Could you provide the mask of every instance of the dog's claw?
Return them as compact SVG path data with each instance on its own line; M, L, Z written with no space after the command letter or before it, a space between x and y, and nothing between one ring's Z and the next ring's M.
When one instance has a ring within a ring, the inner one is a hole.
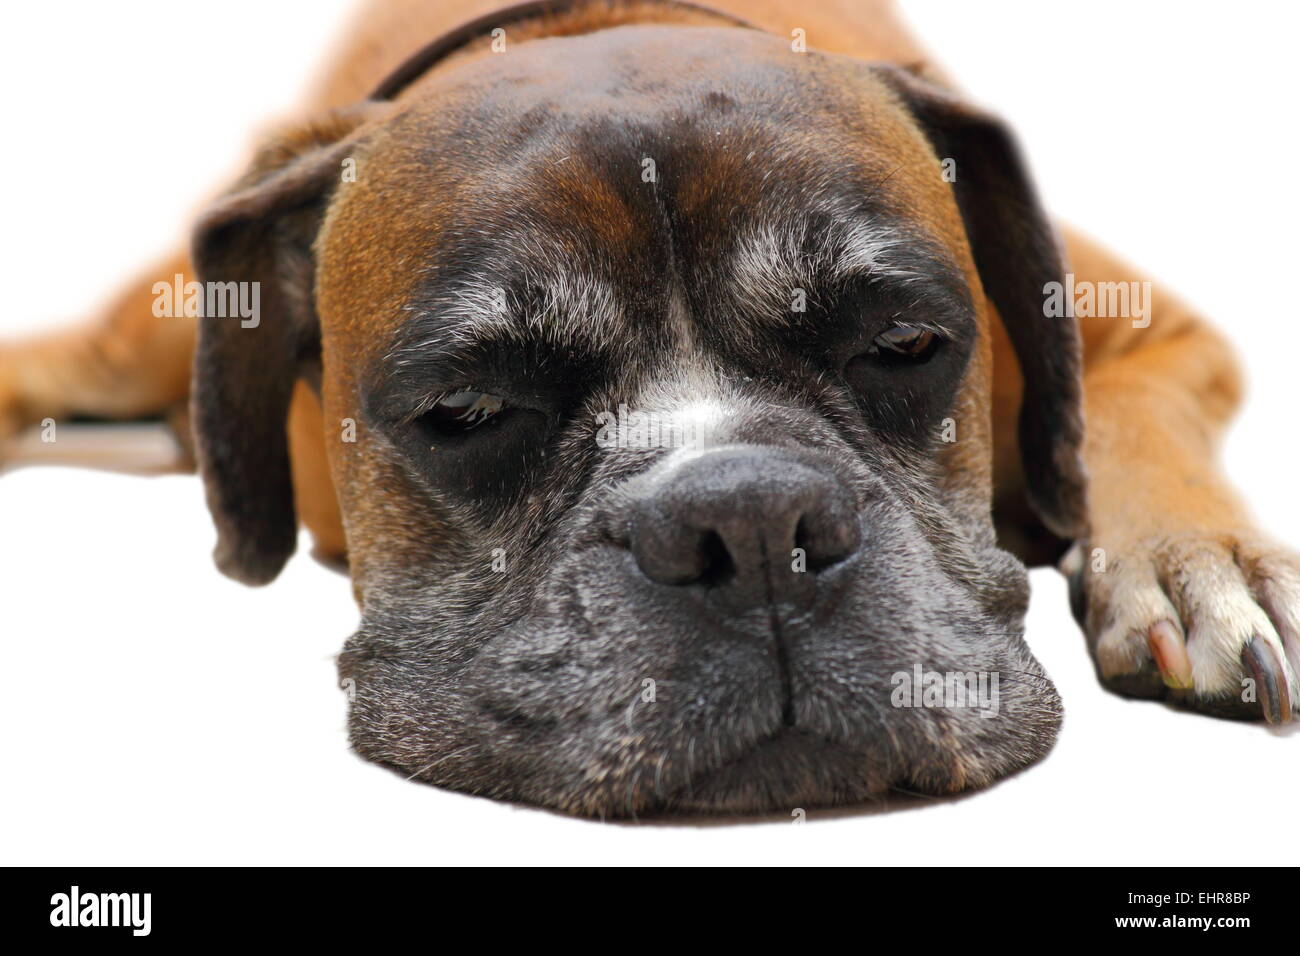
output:
M1161 620L1150 627L1147 637L1148 647L1159 668L1164 683L1171 688L1185 690L1193 688L1192 667L1182 635L1171 621Z
M1259 702L1266 720L1271 724L1278 725L1286 723L1291 719L1291 705L1285 670L1272 645L1256 636L1243 647L1241 654L1242 663L1255 681Z

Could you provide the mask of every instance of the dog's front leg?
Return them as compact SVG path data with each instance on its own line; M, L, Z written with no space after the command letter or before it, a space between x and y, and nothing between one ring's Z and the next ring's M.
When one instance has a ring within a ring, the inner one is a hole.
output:
M1061 566L1071 578L1075 612L1082 623L1101 679L1113 689L1136 696L1171 697L1199 710L1230 716L1264 716L1273 723L1286 722L1300 701L1300 558L1269 539L1254 523L1215 463L1218 439L1241 397L1238 373L1228 345L1220 335L1157 289L1148 302L1130 302L1129 316L1080 316L1085 352L1086 461L1090 474L1090 540L1076 544ZM1067 252L1076 284L1140 281L1128 268L1084 241L1070 239Z
M81 325L12 341L0 341L0 462L5 461L7 444L23 430L48 419L61 424L74 415L121 421L167 416L179 430L187 429L185 414L190 387L190 373L196 333L196 319L172 309L165 317L157 312L158 286L171 287L174 277L190 272L187 252L180 250L138 276L97 315Z

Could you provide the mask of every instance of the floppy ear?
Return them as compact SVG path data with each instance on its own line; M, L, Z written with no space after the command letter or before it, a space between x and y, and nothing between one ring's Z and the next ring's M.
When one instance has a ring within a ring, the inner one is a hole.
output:
M387 113L392 107L366 103L280 136L261 148L250 172L200 218L193 235L192 262L205 292L193 373L192 415L199 466L218 536L214 559L224 573L250 585L272 581L296 547L297 528L286 429L287 413L295 381L319 361L319 330L314 304L314 242L328 198L341 179L343 159L356 147L361 125L378 111ZM254 307L230 316L209 314L208 303L231 301L228 293L212 294L214 290L238 290L239 301Z
M1002 122L975 109L947 91L895 66L876 66L876 71L901 97L940 158L955 160L954 191L985 293L995 305L1013 345L1025 381L1019 421L1019 441L1030 503L1050 532L1070 540L1087 533L1086 474L1082 459L1082 352L1078 328L1072 316L1047 316L1045 284L1064 281L1064 265L1055 235L1038 200L1013 136Z

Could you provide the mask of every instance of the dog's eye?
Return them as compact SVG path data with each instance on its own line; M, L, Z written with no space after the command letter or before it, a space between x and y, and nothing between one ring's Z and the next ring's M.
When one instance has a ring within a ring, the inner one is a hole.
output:
M443 394L422 418L425 423L437 431L447 435L459 435L475 429L502 411L507 406L500 397L479 391L456 391Z
M871 355L887 359L897 359L919 362L929 358L935 351L940 341L939 336L928 330L919 327L906 325L896 325L887 329L876 336L868 350Z

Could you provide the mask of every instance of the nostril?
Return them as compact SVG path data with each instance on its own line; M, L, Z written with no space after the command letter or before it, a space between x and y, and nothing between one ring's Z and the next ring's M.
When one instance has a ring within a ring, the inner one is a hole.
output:
M800 550L806 557L807 569L811 571L819 571L824 564L813 546L806 515L801 515L796 526L794 540L794 546L796 550Z
M838 515L832 511L801 515L795 529L794 546L805 554L807 570L813 572L824 570L850 557L858 549L859 535L856 523L849 515Z
M708 586L715 586L725 583L735 576L736 566L722 536L716 530L709 530L702 535L699 545L701 571L698 578L699 583Z
M795 531L794 546L798 549L802 549L806 554L809 550L810 533L809 533L807 515L801 515L798 520Z

